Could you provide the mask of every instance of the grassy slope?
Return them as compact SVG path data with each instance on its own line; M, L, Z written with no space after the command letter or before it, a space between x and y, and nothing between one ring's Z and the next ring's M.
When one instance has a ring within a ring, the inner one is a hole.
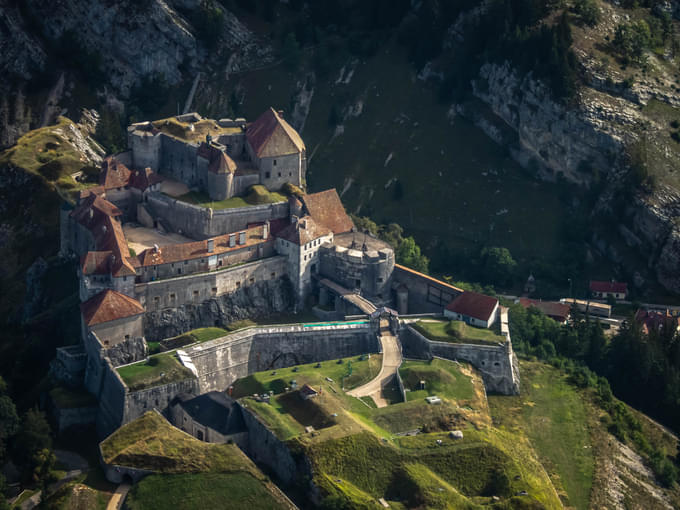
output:
M524 434L530 439L562 497L564 503L579 509L588 509L594 468L591 440L587 424L587 409L578 391L566 381L566 376L557 370L544 364L524 362L521 364L522 382L522 395L517 397L507 397L493 396L489 397L489 404L495 425L502 429Z
M170 508L177 510L193 510L199 508L224 508L227 501L229 508L236 510L265 510L286 508L261 482L248 473L225 474L221 473L201 473L197 474L152 475L145 478L133 488L126 501L127 508L131 510L164 510Z
M509 497L525 489L531 495L516 503L520 505L539 500L549 508L559 508L557 497L542 468L537 462L528 442L519 435L489 428L488 412L480 378L474 375L467 366L436 359L432 364L425 362L406 362L403 372L408 378L436 380L445 404L432 407L421 400L392 405L381 409L372 408L344 394L337 383L339 365L326 361L319 370L308 364L296 373L291 368L252 375L235 383L235 395L273 390L278 393L293 377L299 382L312 381L323 387L323 394L312 402L298 399L283 401L284 394L277 395L271 404L258 403L249 398L242 401L272 427L276 434L306 451L314 466L315 482L324 493L345 499L352 508L373 508L376 498L385 497L395 509L426 503L429 508L473 508L480 502L490 502L490 498L472 499L497 494L504 499L501 507L511 504ZM329 427L310 434L303 433L303 424L296 419L309 419L312 412L329 416L332 411L338 414ZM414 437L395 437L394 433L420 427L434 431L444 431L461 428L466 432L463 440L450 439L446 432L425 433ZM333 385L325 380L326 375L335 372ZM456 407L455 396L467 409ZM436 439L441 439L443 445L437 446Z
M177 199L193 204L214 209L224 209L244 207L255 205L282 202L287 200L286 196L277 192L271 192L262 186L253 186L249 194L243 197L234 197L220 201L213 201L206 193L197 191L192 191L181 196Z

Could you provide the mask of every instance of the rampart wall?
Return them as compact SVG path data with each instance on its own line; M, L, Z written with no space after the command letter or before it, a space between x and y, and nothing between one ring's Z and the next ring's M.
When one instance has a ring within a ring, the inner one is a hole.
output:
M451 343L434 341L428 339L408 325L401 329L399 336L405 357L428 359L436 357L452 360L459 360L466 361L473 365L482 375L487 392L491 392L509 395L519 394L519 372L514 365L518 362L513 354L511 345L509 341L501 345L486 345Z
M441 313L443 308L447 306L450 302L462 292L462 290L446 283L400 265L395 264L392 276L393 282L404 285L408 291L407 310L399 310L400 315L426 313Z
M286 274L286 258L282 256L275 256L209 272L166 279L136 285L135 292L135 297L145 308L149 312L178 307L191 304L196 305L212 298L231 293L259 282L279 279Z
M376 335L369 323L307 327L303 325L273 326L250 328L219 339L197 345L186 350L198 372L201 393L214 390L224 390L237 379L258 371L279 368L379 351L379 343Z
M287 218L289 207L287 202L271 204L255 205L246 207L215 210L187 203L157 192L148 193L146 207L154 218L159 219L173 231L188 234L197 239L201 239L245 229L249 224Z

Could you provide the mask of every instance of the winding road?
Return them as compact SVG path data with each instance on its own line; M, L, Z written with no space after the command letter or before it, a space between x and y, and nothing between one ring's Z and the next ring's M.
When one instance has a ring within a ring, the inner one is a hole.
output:
M381 369L378 375L374 379L363 385L348 392L349 395L356 397L370 396L379 408L386 407L390 403L383 397L383 388L389 385L395 376L402 361L402 354L398 339L385 331L380 338L383 356Z

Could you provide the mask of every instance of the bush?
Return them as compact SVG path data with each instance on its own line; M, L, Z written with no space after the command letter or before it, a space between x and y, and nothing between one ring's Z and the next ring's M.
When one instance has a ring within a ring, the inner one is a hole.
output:
M147 362L147 365L150 366L157 366L159 363L159 358L157 357L150 357Z
M576 14L578 14L583 22L591 27L596 25L600 20L600 12L595 0L576 0L574 7Z

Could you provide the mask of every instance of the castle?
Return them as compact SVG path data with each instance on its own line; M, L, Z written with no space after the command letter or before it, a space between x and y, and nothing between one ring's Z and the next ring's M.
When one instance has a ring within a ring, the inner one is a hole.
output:
M388 315L429 312L438 313L464 291L395 264L394 250L385 242L356 230L334 189L310 194L304 193L306 164L305 146L297 132L285 120L282 113L270 108L251 124L242 119L213 121L193 113L159 121L134 124L128 128L128 151L106 158L102 166L99 184L82 192L75 208L61 208L61 255L78 257L82 326L82 347L63 348L57 353L56 371L75 382L80 381L100 400L100 415L108 417L101 429L107 432L146 409L148 397L142 398L143 408L117 396L130 393L115 372L115 367L146 359L149 340L160 340L199 326L221 326L245 314L287 308L297 310L315 303L314 310L322 320L337 320L353 315L376 317L388 309ZM328 328L314 332L298 329L250 333L247 350L216 356L221 360L243 358L248 370L230 368L226 363L209 370L223 375L205 379L198 359L208 360L198 351L181 362L204 381L174 388L154 404L166 410L171 397L179 392L196 394L216 389L255 368L283 363L289 353L294 360L344 355L379 348L366 326L358 329ZM270 202L215 208L189 202L186 195L203 194L217 202L245 195L254 186L287 192ZM488 377L510 378L510 386L501 381L500 391L514 391L510 338L504 347L482 355L508 358L511 362L489 362ZM276 351L276 338L296 345L299 353ZM257 302L262 310L246 309ZM179 316L190 318L176 326ZM415 350L423 347L414 339ZM259 351L253 360L254 345Z

